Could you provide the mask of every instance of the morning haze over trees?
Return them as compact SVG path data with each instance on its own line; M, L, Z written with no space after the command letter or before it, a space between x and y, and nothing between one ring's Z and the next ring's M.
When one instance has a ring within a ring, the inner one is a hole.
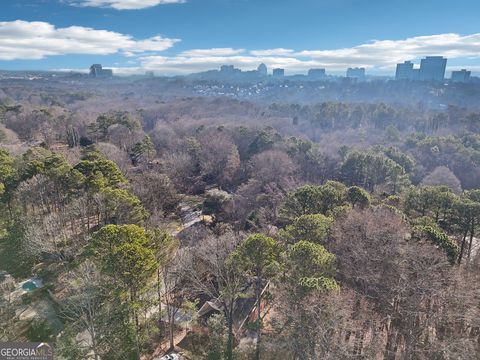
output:
M274 77L267 65L243 72L232 66L186 76L118 76L94 63L91 75L72 72L0 71L0 342L47 342L53 346L56 359L73 360L252 360L336 360L341 359L428 360L480 359L480 81L462 71L444 79L446 59L435 57L431 61L444 62L441 79L425 77L430 73L407 62L399 64L396 77L365 77L365 69L351 68L348 77L326 76L322 69L314 69L306 76L286 76L277 68ZM123 2L103 1L102 6L120 6Z

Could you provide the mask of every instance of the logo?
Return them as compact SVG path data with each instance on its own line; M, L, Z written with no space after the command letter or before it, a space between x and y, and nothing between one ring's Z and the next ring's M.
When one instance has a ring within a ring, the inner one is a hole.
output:
M53 360L53 349L49 344L45 343L22 343L9 342L5 343L0 343L0 360Z

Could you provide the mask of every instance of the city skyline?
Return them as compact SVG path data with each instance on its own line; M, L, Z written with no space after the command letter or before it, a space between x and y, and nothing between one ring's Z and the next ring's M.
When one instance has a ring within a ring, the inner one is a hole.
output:
M262 1L204 0L26 0L21 3L6 0L0 19L0 70L87 70L91 63L101 63L119 75L140 74L150 70L162 75L188 74L217 68L225 64L231 64L242 70L253 70L262 62L270 68L284 68L287 75L307 73L309 69L323 68L335 75L344 74L347 68L364 67L370 75L391 75L395 73L396 64L405 60L417 61L426 56L443 56L448 58L447 78L453 70L469 69L474 76L480 74L480 33L475 21L457 21L457 8L447 8L448 1L426 1L416 5L412 16L391 21L389 26L380 26L393 11L402 12L407 10L397 7L405 2L393 1L388 4L375 0L366 5L356 0L299 1L303 4L288 12L287 2ZM472 11L461 16L470 16L480 5L472 1L459 1L458 8L469 7ZM422 12L437 16L435 22L418 15ZM335 24L331 18L339 17L343 20ZM368 22L374 20L376 26L367 26ZM240 21L244 21L245 26L239 30Z
M196 73L192 73L187 75L196 75L219 78L218 76L226 78L238 77L254 79L259 79L268 76L275 78L282 78L286 76L298 80L306 79L311 80L318 80L343 77L360 80L379 76L368 74L364 67L347 68L344 75L334 74L328 73L326 68L311 68L305 73L299 73L286 75L286 69L282 68L275 68L269 69L264 63L260 63L256 69L244 71L230 64L221 65L219 69L210 69L206 71ZM463 69L451 71L448 75L446 69L448 59L441 56L427 56L421 59L418 67L411 61L407 60L396 65L396 69L394 75L382 76L384 78L393 78L396 80L420 81L437 82L446 81L467 83L472 79L471 70ZM103 68L101 64L93 64L89 69L89 73L90 77L108 77L113 75L112 70ZM150 77L156 76L154 71L148 70L143 75ZM473 81L478 81L478 77Z

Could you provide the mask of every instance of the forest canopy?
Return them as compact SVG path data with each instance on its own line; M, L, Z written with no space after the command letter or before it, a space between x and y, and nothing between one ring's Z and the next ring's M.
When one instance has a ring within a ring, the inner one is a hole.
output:
M181 96L174 91L191 91L185 83L128 81L122 86L54 83L48 88L36 83L31 88L20 83L2 88L0 104L0 340L52 342L61 359L149 359L173 350L191 359L474 359L480 357L480 112L476 103L468 107L459 100L441 108L406 100L400 103L374 97L373 101L318 99L301 101L240 100L221 96ZM29 292L21 287L32 280L36 288ZM327 88L332 99L341 86ZM355 89L372 85L347 85Z

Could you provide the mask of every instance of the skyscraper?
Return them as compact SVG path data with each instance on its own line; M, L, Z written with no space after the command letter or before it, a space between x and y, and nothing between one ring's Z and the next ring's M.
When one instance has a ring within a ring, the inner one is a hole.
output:
M414 80L414 73L413 68L414 64L410 61L405 61L404 63L398 64L397 63L396 72L396 80Z
M111 77L113 76L113 72L112 69L104 69L101 64L93 64L90 68L90 76L93 77Z
M284 69L280 68L277 68L273 69L273 76L276 77L283 77L285 72Z
M451 80L452 82L456 82L465 83L469 81L471 75L471 71L467 71L466 69L463 69L459 71L452 71Z
M426 81L443 81L445 77L445 74L447 59L440 56L427 56L426 58L421 60L420 70L419 75L419 80Z
M262 63L258 66L257 70L260 75L267 75L268 71L267 66L263 63Z
M316 79L318 79L322 78L326 76L326 70L323 68L319 68L315 69L312 69L308 70L308 77Z
M348 68L347 71L346 76L350 78L364 78L365 76L365 68L361 68L355 67L357 68Z
M221 72L225 74L231 74L235 73L235 69L234 65L222 65L220 69L220 73Z

